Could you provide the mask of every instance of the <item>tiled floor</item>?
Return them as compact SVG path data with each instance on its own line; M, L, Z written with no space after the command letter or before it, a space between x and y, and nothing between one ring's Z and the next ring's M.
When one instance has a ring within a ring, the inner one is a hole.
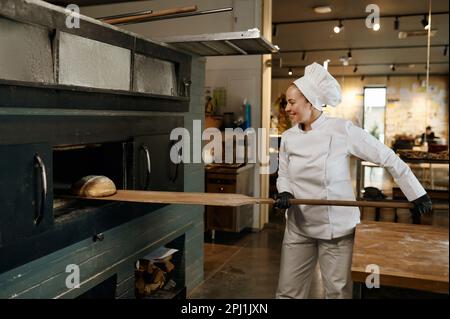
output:
M240 234L217 232L214 243L206 235L204 248L205 258L204 269L205 277L204 282L194 289L188 297L194 299L198 298L253 299L265 299L274 298L278 280L281 246L284 229L284 214L278 212L267 227L260 232L244 232ZM323 298L323 291L320 273L317 268L312 284L310 298Z
M198 286L192 290L188 298L201 299L270 299L275 297L279 271L280 254L284 228L284 214L278 214L264 230L257 232L243 232L239 234L216 232L215 243L205 234L204 255L204 281ZM368 294L365 298L419 298L440 298L440 295L412 292L403 290L386 289L376 294ZM324 291L318 266L313 276L309 299L324 299ZM443 218L448 226L448 210Z

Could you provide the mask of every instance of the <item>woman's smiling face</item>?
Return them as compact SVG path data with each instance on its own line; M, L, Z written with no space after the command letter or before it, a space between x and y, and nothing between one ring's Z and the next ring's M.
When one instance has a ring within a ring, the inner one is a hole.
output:
M285 110L289 117L292 122L299 124L303 124L310 120L312 114L312 110L313 106L308 101L305 97L295 85L291 84L287 89L286 94L287 105Z

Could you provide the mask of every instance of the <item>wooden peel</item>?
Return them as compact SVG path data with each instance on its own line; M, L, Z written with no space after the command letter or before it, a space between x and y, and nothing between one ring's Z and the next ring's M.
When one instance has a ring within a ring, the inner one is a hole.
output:
M202 205L235 207L252 204L274 204L276 200L269 198L257 198L241 194L219 193L176 192L149 191L127 190L118 190L116 194L104 197L81 197L88 199L110 201L149 203L174 204ZM362 201L340 200L304 199L291 199L290 203L294 205L310 205L333 206L373 207L388 208L404 208L409 209L413 207L412 203L401 201ZM448 209L448 205L434 205L433 207L439 209Z
M156 11L149 13L140 14L136 15L137 14L132 14L129 16L107 19L102 19L103 22L108 23L113 25L118 24L129 23L133 22L134 23L144 22L148 19L151 19L157 17L170 15L183 13L194 12L197 10L197 6L190 6L175 8L167 9Z

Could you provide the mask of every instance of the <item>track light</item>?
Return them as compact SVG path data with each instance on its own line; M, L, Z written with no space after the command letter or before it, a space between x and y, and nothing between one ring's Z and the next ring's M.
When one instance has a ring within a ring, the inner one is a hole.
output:
M332 10L330 6L318 6L314 8L314 10L316 13L323 14L330 13Z
M277 36L277 32L278 30L277 31L277 26L278 25L274 24L272 26L272 36L275 37Z
M340 57L339 59L343 66L348 66L349 64L349 58L345 56Z
M302 57L303 62L306 58L306 53L307 52L303 51L302 56Z
M395 72L396 69L394 64L391 64L390 67L392 72Z
M352 54L350 49L347 54L348 59L352 59Z
M398 15L395 19L394 24L394 30L399 30L400 23Z
M340 33L342 30L344 26L343 25L341 20L339 20L339 24L338 25L333 28L335 29L333 29L336 34Z
M358 67L356 64L353 70L353 73L356 73L358 69Z
M443 55L446 56L447 56L448 50L448 46L447 44L444 48Z
M363 74L361 77L361 81L364 81L365 77Z
M293 75L293 71L292 68L289 68L288 71L288 75L292 76Z
M422 24L425 30L428 30L429 26L428 20L425 14L423 18L421 21Z

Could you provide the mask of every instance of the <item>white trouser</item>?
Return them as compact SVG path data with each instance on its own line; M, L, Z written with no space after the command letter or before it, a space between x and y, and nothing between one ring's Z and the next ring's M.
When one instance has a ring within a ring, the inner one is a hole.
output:
M354 234L330 240L326 240L310 238L300 235L295 231L295 227L289 227L289 222L285 231L281 255L280 273L276 298L280 299L289 298L305 299L308 298L313 274L318 261L325 290L325 298L330 299L344 298L348 299L352 298L351 264L354 238Z

